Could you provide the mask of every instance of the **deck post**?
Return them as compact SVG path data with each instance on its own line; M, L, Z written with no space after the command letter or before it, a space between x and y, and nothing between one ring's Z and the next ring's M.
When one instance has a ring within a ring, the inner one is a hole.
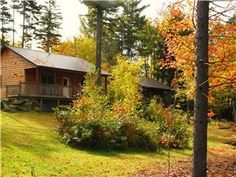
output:
M36 89L36 93L38 93L38 95L40 91L39 90L39 70L40 69L36 68L36 82L37 86Z
M54 85L55 93L53 93L57 95L58 91L57 90L57 73L55 69L54 72Z

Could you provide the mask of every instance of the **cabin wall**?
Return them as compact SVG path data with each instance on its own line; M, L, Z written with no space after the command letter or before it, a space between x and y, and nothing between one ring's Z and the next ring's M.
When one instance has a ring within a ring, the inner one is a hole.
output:
M56 79L54 84L61 85L63 85L63 78L65 77L69 78L70 82L69 86L80 86L82 79L83 81L84 74L77 72L69 72L57 70L53 70L39 69L38 74L40 84L41 82L42 75L47 76L45 75L52 76ZM28 82L32 81L35 82L36 80L36 71L32 71L26 74L28 75L26 81Z
M84 75L83 73L75 72L69 72L57 70L51 70L43 69L39 69L38 74L38 82L41 83L41 79L43 75L49 75L55 77L56 77L56 79L55 84L59 85L63 85L63 78L65 77L69 78L70 82L70 85L68 86L80 86L82 82ZM36 69L29 69L25 71L25 82L36 83Z
M29 69L25 70L25 82L34 83L36 83L36 69Z
M34 65L22 57L11 50L7 48L6 48L2 50L1 55L1 100L5 98L6 98L6 86L9 85L17 85L21 82L24 82L25 80L25 69L29 68L33 68L36 66Z
M56 83L60 85L63 85L63 78L65 77L69 78L70 82L70 85L68 86L79 87L83 78L84 77L82 73L78 73L74 74L75 73L61 72L57 72L56 75Z

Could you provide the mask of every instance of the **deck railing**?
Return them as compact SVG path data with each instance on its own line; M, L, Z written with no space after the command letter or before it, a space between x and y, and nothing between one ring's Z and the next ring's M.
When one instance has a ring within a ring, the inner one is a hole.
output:
M30 83L22 82L18 85L8 85L6 89L7 97L16 96L25 96L42 97L40 96L47 97L55 97L72 98L78 93L82 90L78 87L68 87L60 85L52 84L33 83Z

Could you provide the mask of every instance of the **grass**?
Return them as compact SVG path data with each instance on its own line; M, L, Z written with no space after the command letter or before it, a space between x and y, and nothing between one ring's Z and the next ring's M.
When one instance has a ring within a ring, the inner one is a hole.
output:
M110 176L130 176L143 169L147 169L155 164L165 165L168 159L166 151L154 152L131 151L126 152L112 151L92 151L80 149L75 149L67 146L61 143L56 131L57 123L52 114L42 113L9 113L1 112L1 118L2 160L2 177L22 176L26 177L30 176L43 177L51 176L72 177L83 176L81 177L92 176ZM210 146L220 146L224 144L222 138L228 138L233 136L231 130L226 129L222 129L226 134L219 135L217 131L215 131L213 126L210 133ZM186 150L171 150L171 161L187 159L192 152L190 148Z

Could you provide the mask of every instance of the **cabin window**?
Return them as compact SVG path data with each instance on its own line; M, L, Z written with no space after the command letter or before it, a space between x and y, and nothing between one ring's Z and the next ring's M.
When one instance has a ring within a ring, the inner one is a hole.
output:
M48 84L54 84L54 77L50 75L43 75L41 79L41 83Z

